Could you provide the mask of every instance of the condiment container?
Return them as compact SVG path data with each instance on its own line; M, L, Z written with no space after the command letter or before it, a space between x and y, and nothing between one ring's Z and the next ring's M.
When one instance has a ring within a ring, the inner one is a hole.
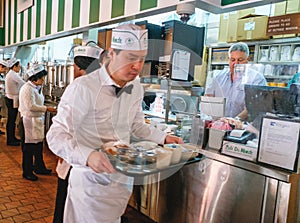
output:
M171 163L171 164L175 164L179 163L181 159L182 147L178 144L166 144L165 143L164 148L172 152Z
M156 151L157 157L156 164L156 168L158 169L162 169L168 167L170 165L172 156L172 151L164 149L165 148L157 148Z

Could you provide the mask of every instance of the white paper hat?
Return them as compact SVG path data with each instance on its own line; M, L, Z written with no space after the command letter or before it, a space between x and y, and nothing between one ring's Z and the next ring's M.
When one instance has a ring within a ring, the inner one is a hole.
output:
M129 30L117 29L113 29L112 32L111 47L115 49L126 50L147 50L148 46L148 31L147 29L139 30Z
M28 77L30 77L44 70L45 70L44 66L40 64L34 64L28 72L27 71Z
M8 63L6 61L2 60L0 60L0 64L6 67L8 66Z
M20 60L15 58L11 58L8 62L8 66L11 67L17 63L18 62L20 62Z
M104 50L99 47L87 46L78 46L74 48L74 59L77 56L91 57L92 58L99 59L100 55L103 51Z

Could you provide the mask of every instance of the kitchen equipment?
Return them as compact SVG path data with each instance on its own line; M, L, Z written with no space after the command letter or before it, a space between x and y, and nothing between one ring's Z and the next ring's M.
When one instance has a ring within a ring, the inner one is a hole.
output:
M171 55L175 51L182 50L190 53L190 56L188 70L188 76L186 80L190 81L194 80L194 71L195 65L201 65L202 63L201 57L203 53L205 33L205 27L199 27L188 25L176 20L169 21L163 22L165 33L165 38L164 55ZM172 78L173 69L178 68L178 64L172 64L170 70L171 80ZM178 78L173 79L179 79Z

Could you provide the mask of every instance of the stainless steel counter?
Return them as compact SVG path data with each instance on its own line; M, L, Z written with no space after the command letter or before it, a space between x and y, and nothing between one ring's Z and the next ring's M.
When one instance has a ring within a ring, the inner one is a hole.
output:
M291 223L300 222L300 179L299 174L287 172L276 169L256 163L220 154L220 152L210 149L205 150L198 148L201 155L202 155L198 162L183 166L180 170L167 178L161 173L150 175L144 178L145 184L136 186L132 197L130 203L134 207L158 223L178 223L202 223L206 222L221 223L253 223L286 222Z
M206 148L208 149L199 149L199 152L202 154L207 158L231 165L236 167L250 171L256 173L269 177L277 179L281 181L288 182L290 181L290 178L293 173L276 169L270 166L260 164L253 162L248 161L238 158L232 157L225 155L221 154L219 151L212 149Z

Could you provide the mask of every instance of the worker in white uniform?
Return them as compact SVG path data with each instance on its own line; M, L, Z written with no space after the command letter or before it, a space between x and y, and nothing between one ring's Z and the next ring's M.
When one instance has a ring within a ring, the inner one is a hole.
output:
M239 42L234 44L228 49L229 67L224 68L213 80L211 84L206 88L205 93L206 96L221 97L226 98L225 116L230 117L234 117L238 118L242 120L246 120L248 115L245 103L245 90L244 88L245 84L254 85L260 85L264 86L267 84L266 80L262 74L250 68L247 75L235 75L235 69L236 65L243 64L247 64L249 60L249 49L246 43Z
M143 89L137 77L141 71L147 54L148 38L148 31L132 24L128 24L112 29L112 36L111 47L108 51L109 61L98 70L75 80L70 84L62 96L57 115L53 118L53 122L47 135L48 146L53 152L67 161L73 167L70 174L68 192L64 215L64 222L81 223L113 223L120 222L120 217L125 211L132 190L133 178L124 175L116 171L105 154L100 148L120 142L130 143L130 135L146 140L153 141L160 144L169 143L183 143L181 138L169 135L149 125L144 122L144 115L142 111ZM115 90L121 88L120 93Z
M43 141L45 137L44 131L45 125L45 111L55 112L56 108L49 106L44 105L44 97L41 91L41 88L44 82L44 79L48 72L44 68L44 66L39 64L35 64L27 73L29 77L27 82L21 87L19 95L20 103L19 107L19 111L21 115L22 125L23 134L21 134L22 148L22 160L23 178L32 181L38 180L38 177L34 173L38 174L47 175L51 174L51 169L47 169L44 162L43 157Z
M20 141L15 135L16 121L18 113L19 97L19 91L22 85L26 83L21 77L19 73L21 69L21 65L20 60L16 59L17 58L13 58L8 62L9 64L9 71L6 75L5 82L5 102L7 107L8 113L6 128L7 141L7 145L12 146L18 146L20 145Z
M7 71L7 66L8 68L7 62L3 60L0 60L0 122L2 118L2 108L4 104L5 86L5 75ZM0 135L4 135L6 133L0 130Z
M74 55L74 79L80 77L100 68L99 60L100 56L104 53L104 50L96 46L77 46L73 49ZM66 200L68 183L71 165L61 158L59 158L56 169L58 176L58 180L56 196L56 201L54 213L53 223L63 223L63 217L65 201Z

